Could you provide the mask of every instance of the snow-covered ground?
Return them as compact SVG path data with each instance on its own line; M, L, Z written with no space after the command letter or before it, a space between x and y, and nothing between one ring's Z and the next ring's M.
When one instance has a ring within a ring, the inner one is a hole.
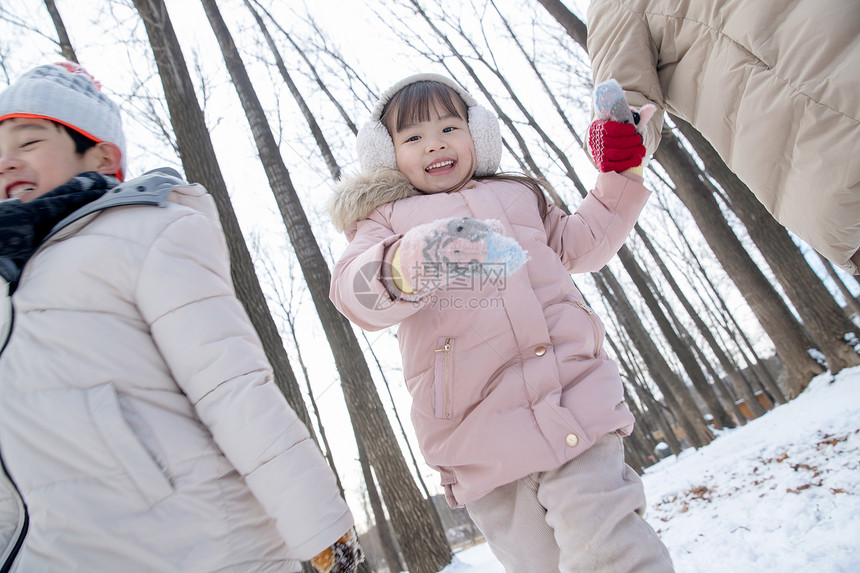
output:
M690 449L650 467L643 478L649 502L647 518L669 548L678 573L706 572L711 573L860 573L860 366L841 372L834 380L828 373L817 377L800 397L737 429L722 432L713 443L697 451ZM484 543L460 553L443 573L505 573Z

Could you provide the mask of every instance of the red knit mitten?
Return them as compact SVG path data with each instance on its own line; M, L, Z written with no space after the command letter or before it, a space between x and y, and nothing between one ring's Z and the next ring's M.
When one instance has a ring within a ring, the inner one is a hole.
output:
M609 120L596 120L590 125L588 133L588 144L595 164L601 172L607 172L614 171L621 172L640 165L646 153L646 149L635 125L631 123L621 123Z
M590 125L588 135L588 147L597 168L602 172L616 171L621 172L628 171L642 176L642 169L646 163L645 158L647 152L641 136L645 126L658 109L652 102L638 109L629 107L624 93L617 81L611 79L595 87L593 102L597 119Z
M364 561L364 554L358 542L357 536L354 528L350 528L340 539L331 546L316 556L311 560L311 564L321 573L352 573L357 570L358 565Z

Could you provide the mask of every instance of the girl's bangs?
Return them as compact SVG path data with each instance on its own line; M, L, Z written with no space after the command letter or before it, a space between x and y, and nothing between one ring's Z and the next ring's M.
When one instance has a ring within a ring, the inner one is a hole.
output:
M448 114L467 120L463 115L465 104L456 92L441 83L429 81L420 81L408 85L393 96L383 111L380 120L391 131L398 132L409 126L433 119L437 112L443 112L443 116Z

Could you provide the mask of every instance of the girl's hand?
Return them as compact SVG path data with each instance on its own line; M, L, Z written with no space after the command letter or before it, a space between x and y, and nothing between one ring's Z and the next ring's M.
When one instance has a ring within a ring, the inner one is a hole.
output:
M393 278L401 292L422 294L445 286L457 278L468 278L485 272L494 278L500 278L514 273L527 261L527 255L515 240L502 234L503 230L500 222L493 220L482 221L472 218L459 217L439 220L412 229L403 236L394 258Z
M588 145L596 167L602 172L607 172L611 171L622 172L641 165L646 154L646 150L641 136L637 133L635 125L631 123L623 123L607 120L596 120L590 125L588 135Z
M601 172L637 170L637 174L641 174L641 169L646 152L640 133L656 111L656 106L649 104L639 109L630 108L619 83L614 80L609 80L595 87L594 104L597 119L590 125L588 135L588 147L596 166Z

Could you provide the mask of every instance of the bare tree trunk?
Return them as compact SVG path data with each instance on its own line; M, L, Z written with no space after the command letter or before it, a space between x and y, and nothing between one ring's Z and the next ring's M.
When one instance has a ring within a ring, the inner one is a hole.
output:
M743 249L737 238L722 218L715 200L704 192L694 190L700 186L696 173L698 169L674 137L665 128L662 144L655 153L655 157L675 181L676 191L694 215L697 222L723 265L728 271L773 341L786 368L787 377L786 384L792 397L797 395L809 382L812 377L821 372L821 368L807 353L808 344L799 333L799 323L793 319L785 304L779 305L776 293L753 263L736 249ZM583 48L587 50L584 24L558 0L538 0Z
M649 285L657 300L665 312L682 343L691 349L694 357L703 370L702 374L705 375L705 370L711 378L709 386L713 391L716 398L725 409L728 405L726 412L728 416L728 409L737 409L734 403L734 399L711 362L706 356L703 349L693 336L675 311L675 307L669 303L667 299L650 276L646 276L649 280ZM734 423L729 426L722 426L718 417L714 421L722 427L734 427Z
M317 425L325 456L336 478L338 488L342 497L345 497L345 493L327 436L326 432L310 381L309 375L298 340L294 319L289 319L288 323L302 374L305 381L309 399Z
M315 66L310 60L304 50L300 48L291 35L282 28L264 6L262 6L258 0L253 0L254 4L270 19L279 31L283 34L303 60L314 78L316 83L320 89L328 98L336 108L347 125L354 135L358 133L358 129L346 111L339 102L332 94L325 82L321 78Z
M368 350L373 358L384 384L389 397L392 409L404 443L415 471L415 475L426 497L425 497L431 517L434 519L439 529L444 532L445 530L436 506L421 474L421 468L418 463L402 422L398 410L396 403L392 394L389 382L376 354L369 342L365 333L361 332L368 346Z
M59 45L62 56L67 60L72 62L79 63L62 19L56 6L54 0L44 0L46 8L49 13L57 32Z
M709 239L713 250L732 277L774 343L786 369L789 392L794 397L806 386L811 378L823 370L807 353L808 343L799 333L801 329L783 303L781 310L773 289L751 261L737 250L742 248L725 221L718 222L720 211L711 196L705 209L695 209L697 223ZM706 193L695 190L699 185L696 166L670 133L669 138L675 141L668 141L664 131L664 139L654 157L669 171L674 171L677 178L675 191L689 200L705 197ZM559 0L538 0L582 48L587 51L587 32L584 23L578 18ZM676 189L683 180L687 182L683 189Z
M642 384L638 382L638 375L612 338L607 337L607 341L613 349L618 363L626 375L627 380L637 396L646 409L645 412L638 408L633 412L638 422L637 426L645 425L649 426L646 431L642 431L649 449L649 455L653 453L656 442L650 430L649 418L653 418L653 425L657 426L663 434L664 438L674 453L680 453L682 448L674 432L663 416L655 408L656 401L650 391ZM628 355L630 354L627 344L622 341ZM628 404L633 403L629 399Z
M555 110L578 145L582 148L583 144L582 139L568 119L567 115L547 83L543 74L539 71L534 58L529 54L521 43L511 27L508 21L501 13L494 0L490 0L490 2L502 21L511 38L517 46L523 56L528 62L537 79L552 103ZM578 19L574 18L582 26L582 34L585 34L585 26Z
M202 0L203 6L221 48L226 65L246 113L264 167L313 300L333 353L353 425L365 440L364 445L377 476L407 565L411 573L436 573L451 561L451 553L444 536L428 513L426 502L421 496L409 471L393 433L357 340L350 324L335 308L328 297L330 273L286 169L258 98L230 33L214 0Z
M628 405L635 418L643 423L637 423L634 428L632 436L636 436L638 442L635 447L639 450L644 462L643 467L651 465L647 460L649 456L653 453L652 449L656 444L656 440L651 436L646 423L644 413L635 400L630 397L630 393L627 383L624 387L625 397L625 401Z
M651 391L642 381L640 375L633 375L629 380L637 395L645 406L648 416L650 416L663 435L662 439L676 455L681 453L683 448L671 424L664 414L663 407L656 399Z
M846 301L846 313L860 318L860 301L852 294L835 269L834 265L820 254L816 252L815 254L821 262L829 276Z
M391 402L391 406L396 420L414 468L415 468L417 479L429 502L431 495L421 475L421 468L420 468L399 415L397 406L393 397L388 380L375 352L372 348L365 333L361 333L368 345L368 349L376 364L382 378Z
M341 175L341 170L316 119L289 74L277 47L262 20L248 0L244 0L246 6L251 12L262 32L274 56L278 69L298 104L305 118L328 167L333 180L338 180ZM370 503L380 530L381 541L386 552L389 563L402 567L382 505L377 489L377 482L373 480L373 473L364 447L357 431L356 438L360 451L359 460L361 464ZM392 398L395 416L398 422L414 466L417 478L425 494L431 516L435 519L440 530L443 530L441 520L432 502L431 495L421 475L421 470L415 458L410 444L407 438ZM375 354L368 344L368 348L376 362L387 389L388 382ZM368 483L367 477L372 478Z
M615 322L615 329L620 335L620 348L614 341L612 337L607 337L607 341L615 351L616 359L626 375L628 383L634 388L636 394L645 407L646 411L663 435L663 440L667 442L674 453L679 454L683 449L674 431L662 412L662 407L656 399L645 381L645 376L631 348L632 341L621 325ZM598 288L602 291L608 289L603 278L597 278Z
M774 344L786 371L786 385L790 397L795 397L805 388L813 377L823 372L823 368L807 353L812 344L802 327L746 251L723 216L717 203L711 192L704 187L699 179L701 172L670 129L664 129L661 143L654 156L664 168L675 183L675 192L690 211L713 251L734 282Z
M718 343L710 329L692 305L668 269L648 236L637 223L634 229L641 240L672 290L696 326L698 330L708 344L736 391L749 403L754 397L748 383L740 379L743 375L737 366ZM764 412L756 410L754 414L756 418ZM738 421L745 423L745 417L741 416ZM737 407L732 400L733 411Z
M773 379L768 380L758 374L760 370L766 370L753 345L743 330L716 287L675 219L669 216L678 232L678 236L685 246L699 272L695 275L702 284L707 286L703 289L695 291L707 310L712 316L716 316L715 308L721 311L724 318L727 322L722 323L718 320L713 321L720 325L733 341L750 368L750 372L759 380L762 390L766 387L776 403L781 404L787 402L781 390ZM754 399L749 406L755 417L762 415L766 410ZM739 335L755 360L749 360L741 345L737 340ZM704 299L703 292L707 295L712 304L708 304ZM729 320L735 326L733 331L728 324ZM751 387L750 393L754 392Z
M733 427L734 423L719 401L713 389L708 383L695 358L689 348L681 342L645 285L643 271L636 263L634 257L626 247L622 247L618 254L625 267L631 275L669 343L678 356L691 379L713 415L724 426ZM456 27L462 37L472 48L475 58L494 74L525 118L528 124L554 153L565 170L566 175L584 197L587 193L565 154L552 140L522 103L505 77L497 68L486 60L460 27ZM479 80L471 67L460 54L450 40L434 24L416 0L410 0L418 13L445 43L477 83L487 99L492 102L494 98ZM499 107L493 102L494 107Z
M629 249L622 247L618 254L621 261L640 293L673 351L680 361L690 380L713 417L724 427L735 427L734 423L720 402L713 388L708 382L695 357L689 345L683 342L671 324L664 311L658 303L648 284L649 280Z
M403 568L390 524L386 517L378 491L377 484L360 434L356 432L355 438L357 443L359 459L370 504L375 520L377 531L389 571L402 571Z
M766 260L789 300L796 310L818 349L824 354L831 372L836 375L841 369L860 364L860 356L846 343L845 334L859 330L846 315L811 267L784 227L780 225L756 198L748 188L726 165L708 141L692 126L682 119L672 116L674 122L702 160L709 175L717 181L728 196L733 210L744 224L750 237Z
M689 390L671 369L639 320L634 309L629 303L613 273L608 269L604 269L598 273L594 273L598 287L604 291L604 297L612 307L636 347L643 349L641 356L651 375L652 380L657 384L668 404L675 403L675 407L670 406L694 447L700 447L708 444L713 439L713 435L708 428Z
M249 0L244 0L246 6L252 14L261 30L275 58L276 66L300 108L328 167L333 180L338 180L341 175L341 170L316 119L289 74L278 50L262 19L251 5ZM382 525L380 533L390 563L401 567L399 557L393 561L389 559L397 554L377 489L376 481L364 479L370 501L377 523ZM401 422L392 398L394 412L416 471L416 476L425 494L431 515L436 521L439 528L443 529L441 521L431 499L431 495L421 475L421 470L415 458ZM360 451L360 461L365 479L373 476L365 450L356 431L356 438ZM388 382L375 354L368 341L368 348L377 364L387 389Z
M587 50L586 44L587 40L587 30L586 25L567 8L561 0L537 0L547 11L550 15L554 17L557 21L565 30L569 36L573 39L585 50Z
M493 65L484 58L462 28L458 26L457 29L461 37L467 42L474 52L474 58L485 66L499 81L504 87L513 102L525 118L527 125L531 127L549 149L551 149L564 169L565 174L582 196L586 195L587 191L576 173L572 164L564 152L542 128L514 91L510 83L497 67ZM454 55L467 70L470 75L477 83L489 101L494 99L482 82L478 82L476 74L466 60L456 49L452 42L439 30L420 6L416 0L410 0L424 19L453 52Z
M158 68L173 125L184 170L189 179L203 184L214 198L227 241L231 264L231 274L238 296L261 339L267 357L274 370L276 383L301 420L308 428L312 427L310 418L276 325L273 321L255 271L253 263L231 203L202 112L199 106L183 56L163 0L135 0L134 3L144 23Z
M248 0L243 1L257 23L274 57L277 68L306 120L319 149L334 180L338 180L340 176L340 169L316 119L289 73L277 47L262 19Z
M338 180L341 174L341 170L315 117L288 72L278 49L262 19L248 0L243 0L259 27L275 59L276 66L303 114L318 147L334 180ZM359 459L371 508L373 512L381 544L388 563L402 569L402 566L389 522L386 516L368 456L359 432L355 430L355 437L359 453ZM426 493L428 504L431 498L416 466L417 475ZM433 507L433 516L438 518Z

